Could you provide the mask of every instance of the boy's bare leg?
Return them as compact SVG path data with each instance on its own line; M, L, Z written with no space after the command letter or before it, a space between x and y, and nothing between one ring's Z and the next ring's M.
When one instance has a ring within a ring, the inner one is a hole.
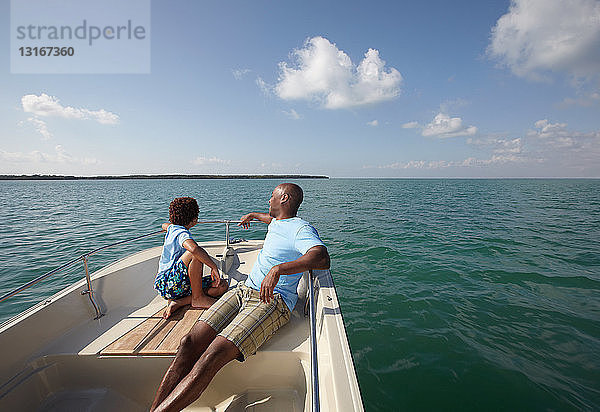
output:
M210 296L207 296L204 292L202 287L203 263L193 258L192 254L187 250L181 258L182 262L188 267L188 275L190 280L192 293L191 303L192 307L206 309L210 307L216 300Z
M202 287L203 267L203 263L195 259L192 259L188 267L188 273L192 289L192 307L206 309L210 307L216 300L212 297L205 294Z
M188 334L182 338L181 342L174 360L165 374L156 394L154 401L150 409L152 411L168 396L177 385L190 371L197 361L217 335L216 331L203 322L197 322Z
M177 311L177 309L181 308L183 306L190 305L192 301L192 297L191 296L187 296L180 299L172 300L174 299L169 299L168 302L167 306L163 314L163 319L167 319Z
M195 307L192 302L193 298L193 295L176 300L169 299L167 307L164 312L163 318L167 319L174 314L177 310L183 306L187 305L191 305ZM211 287L202 289L204 294L208 297L211 297L217 299L225 293L228 289L228 282L222 278L218 286L211 286ZM214 280L212 284L215 284ZM193 285L192 290L193 292Z
M239 349L230 341L218 335L206 349L187 374L179 382L172 390L169 394L153 411L179 411L193 402L201 395L217 372L226 364L240 355Z

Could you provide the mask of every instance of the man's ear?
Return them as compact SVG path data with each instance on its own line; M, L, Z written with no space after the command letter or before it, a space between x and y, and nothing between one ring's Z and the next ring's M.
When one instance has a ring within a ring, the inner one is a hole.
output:
M283 193L281 197L281 202L282 204L288 201L289 199L289 195L287 193Z

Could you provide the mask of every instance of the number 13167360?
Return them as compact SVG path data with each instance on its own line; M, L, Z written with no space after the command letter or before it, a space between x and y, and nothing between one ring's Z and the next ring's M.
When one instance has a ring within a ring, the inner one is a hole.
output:
M19 50L20 56L24 57L35 56L51 56L58 57L73 56L75 52L74 47L21 47L17 50Z

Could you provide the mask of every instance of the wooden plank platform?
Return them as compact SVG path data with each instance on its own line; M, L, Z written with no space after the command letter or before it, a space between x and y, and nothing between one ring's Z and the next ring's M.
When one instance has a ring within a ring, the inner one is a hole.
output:
M189 332L203 311L202 309L197 309L187 306L176 311L168 320L161 318L165 308L160 310L140 324L117 339L100 351L99 355L117 356L146 355L174 355L176 352L182 337Z

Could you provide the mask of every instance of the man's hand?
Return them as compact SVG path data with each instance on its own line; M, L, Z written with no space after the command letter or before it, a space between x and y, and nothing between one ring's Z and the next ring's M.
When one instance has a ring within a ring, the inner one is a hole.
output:
M252 213L248 213L240 218L241 222L237 224L239 225L237 226L241 226L245 229L248 229L250 226L250 222L253 218Z
M214 287L218 287L220 283L221 280L218 270L219 269L213 268L211 270L211 277L214 283L215 282L216 282L216 286L215 284Z
M279 265L274 265L261 283L260 296L261 301L268 304L274 297L274 289L280 277L280 273Z
M328 269L330 266L330 258L326 246L317 245L311 248L302 256L294 261L288 262L273 266L261 283L260 296L260 301L267 303L274 297L273 292L276 285L281 275L287 275L297 273L301 273L307 270L314 269Z
M271 223L273 217L266 213L251 212L245 215L240 218L241 222L237 224L247 230L250 226L250 221L257 220L267 224Z

